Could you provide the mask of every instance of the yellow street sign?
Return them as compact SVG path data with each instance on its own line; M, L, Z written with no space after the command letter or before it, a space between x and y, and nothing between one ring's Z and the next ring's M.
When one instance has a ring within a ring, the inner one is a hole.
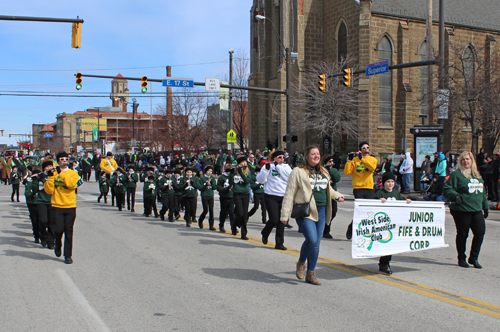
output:
M231 129L227 134L227 143L236 143L237 141L237 136L235 131Z

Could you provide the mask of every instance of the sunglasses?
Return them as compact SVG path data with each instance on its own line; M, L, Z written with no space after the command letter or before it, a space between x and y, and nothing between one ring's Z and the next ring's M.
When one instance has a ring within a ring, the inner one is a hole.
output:
M60 158L59 159L59 160L66 161L70 160L68 159L70 158L62 157Z
M367 146L366 147L362 147L362 149L369 149L371 147Z
M279 159L284 159L284 156L282 155L275 157Z

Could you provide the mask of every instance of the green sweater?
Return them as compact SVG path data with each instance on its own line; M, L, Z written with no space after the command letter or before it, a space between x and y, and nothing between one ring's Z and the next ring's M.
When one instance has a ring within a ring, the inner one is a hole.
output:
M118 175L115 173L111 178L109 181L109 185L114 188L114 192L117 194L124 194L126 191L126 187L125 187L127 179L125 175L123 174Z
M104 176L99 179L99 185L100 193L108 193L109 191L109 186L107 178Z
M182 190L181 192L181 196L183 197L190 198L194 198L198 197L198 194L197 190L199 187L198 181L196 176L192 176L189 180L189 184L187 179L186 177L182 177L179 182L178 187Z
M223 174L218 178L217 185L217 189L221 198L232 198L233 196L233 192L231 188L232 185L231 185L229 176Z
M249 173L247 177L242 171L238 173L237 173L236 169L235 172L230 175L230 182L233 186L233 194L249 194L249 189L250 191L248 184L249 184L251 180L250 181L251 174Z
M21 174L18 172L11 172L10 176L11 184L15 185L19 185L20 183Z
M40 204L51 205L51 201L52 195L46 193L44 189L44 185L48 178L44 173L39 173L37 179L33 179L33 183L37 183L38 190L37 191L35 198L35 204Z
M256 174L252 174L251 177L251 188L254 194L259 194L264 193L264 185L257 182L256 178Z
M158 188L160 191L160 196L163 197L167 197L174 196L175 192L174 185L173 187L172 177L168 178L169 177L164 176L158 184Z
M404 200L404 199L398 190L393 189L392 192L389 192L385 190L385 188L384 188L380 190L379 190L374 194L373 198L376 199L385 198L388 200Z
M156 197L157 193L157 185L155 181L151 181L151 182L148 181L144 183L144 188L143 193L144 191L144 197Z
M35 199L38 189L38 181L29 181L26 183L25 190L24 194L25 196L27 205L28 204L35 204Z
M478 178L472 177L469 179L464 176L460 170L458 170L453 172L445 183L443 187L442 193L445 198L453 204L449 204L451 210L466 212L475 212L489 209L483 178ZM455 204L455 198L458 194L463 204L459 205Z
M201 197L203 198L207 198L214 197L214 190L216 187L216 182L214 178L215 177L210 176L210 181L206 175L203 175L198 182L199 186L199 189L201 193Z
M137 182L139 182L139 178L138 174L134 172L135 173L125 173L126 178L127 176L126 188L136 188L137 186Z
M329 172L331 179L332 186L335 191L337 191L337 183L340 181L341 177L341 176L338 170L334 167L330 167Z

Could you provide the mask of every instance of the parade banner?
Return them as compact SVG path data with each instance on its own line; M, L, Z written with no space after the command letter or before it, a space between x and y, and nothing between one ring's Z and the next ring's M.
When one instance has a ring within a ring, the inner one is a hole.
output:
M359 200L355 200L353 223L352 250L352 258L367 258L438 248L448 247L444 240L445 232L445 207L443 202L427 202L413 201L409 204L405 201L387 200L384 204L379 200Z

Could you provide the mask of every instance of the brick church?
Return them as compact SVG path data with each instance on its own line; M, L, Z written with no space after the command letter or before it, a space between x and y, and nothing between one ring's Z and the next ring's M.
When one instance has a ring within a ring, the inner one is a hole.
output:
M439 57L439 36L438 32L439 0L433 0L432 47L428 53L426 26L429 0L255 0L250 13L251 29L251 62L249 86L253 86L284 90L286 85L285 61L279 40L293 52L298 53L298 58L289 65L292 80L303 80L308 66L311 62L327 59L333 61L347 55L353 58L358 69L364 69L367 64L388 60L390 65L421 61ZM369 140L373 154L378 157L388 154L398 154L404 151L414 152L414 135L410 132L411 128L420 125L438 125L438 111L436 105L436 91L438 87L438 66L425 66L388 71L384 74L367 77L359 75L353 88L359 90L360 105L357 109L361 135L356 139L348 139L341 134L333 137L330 153L337 152L342 154L357 149L357 141ZM457 65L457 52L463 62L464 74L473 73L480 64L487 64L491 61L500 33L500 24L497 16L500 11L500 1L478 0L444 0L444 66ZM249 137L251 149L262 149L268 140L286 135L286 116L285 99L284 95L256 92L249 92ZM463 117L451 116L443 120L443 150L451 149L454 154L471 148L473 130ZM324 138L315 136L314 130L299 134L299 141L292 145L293 150L303 150L308 144L321 144ZM444 86L452 94L456 91L450 78L445 78ZM485 144L483 135L477 138L479 147ZM256 14L266 16L265 20L255 18Z

